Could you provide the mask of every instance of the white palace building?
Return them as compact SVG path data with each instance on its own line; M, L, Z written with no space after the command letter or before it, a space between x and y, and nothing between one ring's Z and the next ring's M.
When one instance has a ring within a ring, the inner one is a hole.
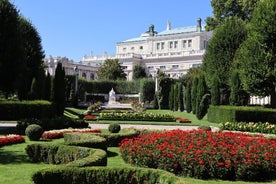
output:
M199 18L196 26L183 27L177 28L171 28L171 23L168 21L166 29L158 33L154 29L154 25L150 25L149 29L138 37L119 42L116 45L116 55L112 56L105 54L99 57L95 56L84 56L82 62L86 64L93 63L101 63L106 59L119 59L119 61L124 68L128 80L132 80L133 70L135 65L139 64L145 67L148 77L154 76L157 70L158 69L164 72L169 76L173 78L178 78L183 75L185 75L190 68L198 66L202 63L202 58L207 44L213 33L205 31L201 24L201 19Z

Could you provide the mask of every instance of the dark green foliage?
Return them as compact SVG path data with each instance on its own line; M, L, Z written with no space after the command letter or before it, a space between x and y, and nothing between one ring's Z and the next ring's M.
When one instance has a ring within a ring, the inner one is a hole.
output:
M98 136L94 134L86 133L67 133L65 134L64 135L64 140L65 144L75 146L87 147L92 148L96 148L100 149L107 150L107 142L105 138Z
M121 126L120 125L116 123L111 123L113 124L109 124L108 128L109 132L113 133L117 133L121 130Z
M192 109L193 114L196 114L196 110L197 98L197 90L198 82L198 78L197 76L193 79L192 84L191 93L191 97Z
M236 106L210 106L208 110L208 112L207 117L208 121L216 123L227 122L267 122L274 123L275 125L276 114L276 110L274 109L260 107L256 107Z
M252 16L248 26L249 33L247 38L242 44L236 58L237 64L237 69L239 70L242 83L247 92L257 95L262 96L266 96L271 95L271 107L276 108L276 90L275 92L276 84L276 74L275 69L276 59L276 28L275 24L276 10L276 0L267 0L265 1L260 1L252 14Z
M133 78L134 80L147 77L146 72L144 67L140 65L135 65L133 71Z
M0 90L3 91L6 98L11 94L14 93L18 86L20 80L23 80L22 71L24 68L26 63L21 60L23 55L22 40L19 22L19 16L18 12L14 6L7 0L1 0L0 3L0 62Z
M202 98L198 108L197 114L196 115L199 120L203 119L203 118L207 113L210 102L210 94L205 94Z
M235 0L211 0L211 5L213 9L213 17L207 17L206 22L207 23L206 28L208 30L213 30L219 25L223 23L225 19L232 16L236 16L242 19L243 20L248 21L250 18L253 11L256 6L256 5L259 0L241 0L243 1Z
M37 100L35 101L0 101L0 114L1 120L18 120L26 118L35 118L39 119L46 118L50 118L54 116L54 109L52 105L49 101Z
M207 93L207 88L204 75L200 74L202 75L199 75L198 83L197 85L196 102L196 115L198 119L200 118L202 119L205 114L204 113L206 105L204 105L204 102L205 101L205 103L208 103L208 100L207 100L203 100L203 96ZM201 108L200 110L200 106L201 104Z
M214 105L220 105L220 88L219 79L217 75L215 75L212 81L211 90L211 104Z
M240 105L239 100L239 91L241 88L241 82L239 78L239 75L237 71L233 71L231 76L230 87L231 91L229 101L230 101L230 105L231 105L235 106Z
M140 89L141 101L143 102L147 102L149 103L153 101L154 100L155 88L155 82L152 80L145 79L141 79L140 82Z
M157 183L168 184L182 184L186 183L180 178L175 176L175 175L162 170L145 168L129 167L124 168L102 167L77 168L64 167L60 167L58 168L50 168L39 171L34 174L32 178L35 184L42 184L46 183L57 184L89 183L100 184L124 184L128 183L135 184L142 184L146 183L151 184Z
M50 143L52 144L37 144L27 145L26 150L27 153L30 158L33 162L42 162L52 164L65 164L68 166L82 167L89 166L106 166L107 164L107 155L105 151L100 149L87 148L83 147L71 146L55 144Z
M120 64L118 59L107 59L103 64L103 65L99 67L97 74L98 74L99 80L126 80L126 74L125 74L123 69L121 65Z
M171 85L171 87L169 95L169 109L173 111L174 111L174 85Z
M36 124L32 124L28 126L25 131L26 136L28 136L28 138L32 141L38 141L41 137L43 133L43 131L42 127Z
M51 81L51 77L49 73L47 71L47 75L45 80L44 89L44 98L42 98L49 101L51 97L51 83L52 85Z
M192 101L191 97L192 99L191 91L192 87L191 89L191 82L189 82L191 81L187 82L187 85L185 89L185 100L186 110L189 114L192 110Z
M153 109L159 109L158 98L158 94L156 91L154 94L153 107Z
M173 80L171 78L167 77L162 77L164 78L160 78L159 86L159 90L158 93L159 91L158 100L160 105L159 108L162 109L169 109L169 99L170 87L173 83Z
M229 90L229 80L232 68L233 68L233 63L236 51L238 50L241 44L245 39L247 35L246 25L244 21L236 17L229 17L224 20L222 24L215 29L212 37L208 44L206 51L203 57L202 69L205 73L206 81L209 86L211 86L213 78L218 76L220 87L224 89L220 91L225 98L225 103L229 103L228 96L227 94Z
M59 116L63 116L64 111L65 107L65 72L63 68L61 63L58 63L57 67L55 71L55 76L53 84L53 103L56 109L56 115Z
M176 111L180 110L179 109L179 95L178 84L174 84L173 87L174 91L173 95L174 93L173 98L173 104L174 108L172 108Z
M179 109L181 112L184 111L184 96L183 87L182 83L178 83L179 88L178 86L179 96Z

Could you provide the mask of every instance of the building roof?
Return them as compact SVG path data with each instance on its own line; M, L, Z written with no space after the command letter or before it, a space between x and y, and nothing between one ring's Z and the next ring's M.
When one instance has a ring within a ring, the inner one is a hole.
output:
M162 36L178 34L186 33L190 33L197 32L197 26L186 26L188 27L183 27L171 29L162 31L156 34L155 37ZM126 40L121 42L122 43L132 42L143 41L148 40L146 39L153 37L151 36L143 36L143 34L139 37L137 37L129 39ZM204 27L206 26L202 26L202 31L205 31Z

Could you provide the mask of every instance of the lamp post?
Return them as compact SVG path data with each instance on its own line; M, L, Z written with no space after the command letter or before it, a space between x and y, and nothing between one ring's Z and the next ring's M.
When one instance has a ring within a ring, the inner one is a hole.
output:
M74 67L75 77L75 89L74 102L74 106L77 106L78 104L78 75L79 69L78 71L78 66L76 66Z

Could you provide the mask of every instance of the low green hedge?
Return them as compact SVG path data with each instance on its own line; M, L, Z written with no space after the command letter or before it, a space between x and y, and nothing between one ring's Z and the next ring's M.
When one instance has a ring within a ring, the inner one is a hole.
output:
M77 133L68 133L64 134L64 138L65 144L70 145L86 147L92 148L96 148L100 149L107 150L107 142L105 138L98 136L94 134L84 133L79 133L75 132Z
M110 147L118 147L121 141L126 138L131 138L136 137L141 134L140 133L138 130L131 128L127 129L124 129L124 132L114 133L97 133L93 135L97 135L100 136L104 138L105 138L107 142L107 146Z
M51 144L35 144L29 145L26 147L26 151L28 155L33 162L42 162L52 164L65 164L68 166L75 166L79 167L92 166L106 166L107 164L107 155L105 151L100 149L87 148L83 147L71 146L58 144L54 144L50 143Z
M227 122L269 122L275 124L276 124L276 109L273 109L261 107L257 107L239 106L210 106L208 110L207 119L208 121L216 123Z
M39 100L31 101L1 101L0 99L0 116L1 120L17 120L27 118L35 118L39 119L46 118L50 118L54 116L55 112L52 103L48 101Z
M166 122L170 122L175 121L174 118L175 117L171 114L165 114L147 113L142 112L144 113L127 112L123 113L112 112L110 113L100 113L98 117L99 120L115 120L134 121L153 121Z
M128 168L103 167L76 168L63 167L56 168L50 168L39 171L34 174L32 178L35 184L43 184L47 183L56 184L87 184L91 183L96 184L124 184L128 183L135 184L182 184L186 183L183 179L176 176L170 173L160 170L155 169L137 168L132 167Z

